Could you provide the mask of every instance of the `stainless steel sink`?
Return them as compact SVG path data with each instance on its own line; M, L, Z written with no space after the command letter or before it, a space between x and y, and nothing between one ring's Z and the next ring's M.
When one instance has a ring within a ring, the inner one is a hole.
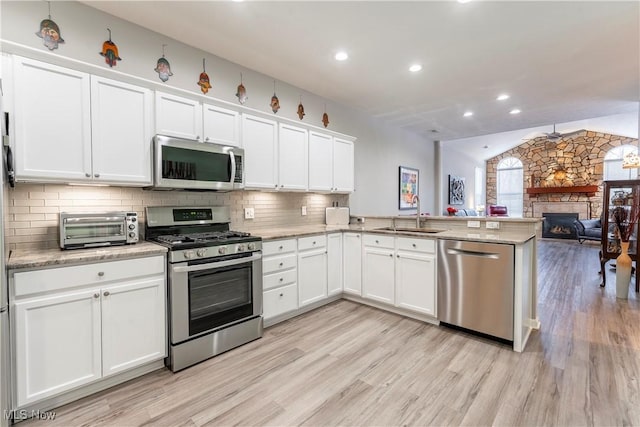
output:
M434 234L442 232L447 230L440 229L424 228L411 228L395 227L397 228L391 227L386 227L382 228L378 228L373 230L388 231L411 232L415 233L419 233Z

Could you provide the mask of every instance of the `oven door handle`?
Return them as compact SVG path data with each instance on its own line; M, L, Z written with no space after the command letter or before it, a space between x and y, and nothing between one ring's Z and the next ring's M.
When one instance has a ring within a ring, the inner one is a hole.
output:
M224 267L236 265L259 260L263 257L261 253L256 253L249 257L245 257L237 259L210 263L190 266L172 266L172 271L178 273L186 273L190 272L206 270L214 268Z

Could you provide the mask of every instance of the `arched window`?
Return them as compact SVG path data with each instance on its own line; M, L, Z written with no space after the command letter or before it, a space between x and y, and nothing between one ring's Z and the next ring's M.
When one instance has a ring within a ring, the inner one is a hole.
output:
M623 157L629 153L637 153L638 149L635 145L623 145L618 147L613 148L606 153L603 163L603 180L621 180L636 179L638 175L638 169L634 168L626 169L622 169Z
M510 157L501 160L497 166L497 204L507 206L509 216L518 217L523 217L523 164L518 158Z

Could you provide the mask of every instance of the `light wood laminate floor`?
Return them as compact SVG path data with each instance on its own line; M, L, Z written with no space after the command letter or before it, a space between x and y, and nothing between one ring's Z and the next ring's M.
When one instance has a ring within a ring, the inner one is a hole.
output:
M598 245L542 241L539 245L539 317L543 328L532 336L523 354L514 353L508 346L342 300L265 330L263 338L176 374L164 369L57 409L55 421L25 422L23 426L34 424L59 425L172 425L190 426L265 425L280 426L300 425L323 426L348 425L378 426L405 425L481 425L524 426L640 425L640 316L638 296L631 290L629 300L615 300L615 274L607 269L609 288L600 289Z

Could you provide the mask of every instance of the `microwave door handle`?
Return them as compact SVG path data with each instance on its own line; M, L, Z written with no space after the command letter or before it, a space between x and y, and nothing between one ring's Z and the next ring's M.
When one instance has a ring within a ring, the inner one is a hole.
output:
M208 270L214 268L218 268L231 266L259 260L263 257L261 253L256 253L249 257L244 257L236 259L224 261L216 262L214 261L210 263L188 266L172 266L172 271L178 273L185 273L197 271Z
M235 156L232 150L228 152L230 157L231 169L230 184L233 185L235 180L236 170L236 163Z

